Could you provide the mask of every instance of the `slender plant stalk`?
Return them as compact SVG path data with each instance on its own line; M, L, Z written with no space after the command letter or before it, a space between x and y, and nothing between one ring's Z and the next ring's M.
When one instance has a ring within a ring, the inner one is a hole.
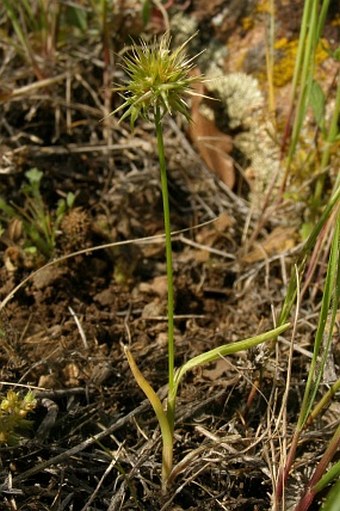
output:
M166 437L162 431L163 441L162 470L162 489L164 494L166 491L166 485L172 469L173 459L173 439L175 415L175 400L169 399L169 396L173 395L174 388L175 356L174 329L174 296L173 273L172 247L171 232L170 210L169 201L167 173L165 157L163 133L162 116L159 106L155 106L155 123L160 171L163 206L163 213L165 237L166 264L167 276L167 309L168 331L168 395L166 417Z
M316 39L317 19L317 2L313 0L310 2L306 1L306 4L310 3L309 20L307 32L305 40L301 73L300 93L298 99L296 110L296 116L293 128L291 144L289 150L287 168L288 168L295 152L305 115L310 92L310 88L313 76L315 51L317 43Z
M190 120L188 106L183 98L184 94L194 94L190 87L193 82L201 80L201 76L190 74L193 59L187 58L183 51L188 41L172 52L169 39L167 35L150 47L143 40L140 47L133 47L131 55L124 57L124 68L129 78L127 84L114 90L124 94L125 102L110 116L124 108L126 109L119 121L129 117L132 128L139 117L152 119L155 125L161 182L166 250L167 285L168 293L167 313L168 323L168 397L165 409L156 393L139 369L129 349L124 349L132 372L137 383L148 398L154 410L161 430L163 447L162 452L162 491L165 493L172 474L175 412L176 397L180 380L187 371L199 365L217 360L223 356L253 347L265 341L274 339L289 327L288 323L282 324L269 332L241 341L224 345L193 358L175 371L174 318L174 293L170 213L162 121L165 115L177 111Z
M174 364L175 356L174 333L174 297L173 274L172 249L170 213L166 164L165 158L164 147L162 119L160 109L156 105L155 112L155 125L157 137L157 142L160 170L163 206L166 254L167 284L168 298L167 308L168 328L168 375L169 395L172 394L174 387ZM172 432L174 427L174 407L172 402L168 401L167 413Z
M303 250L297 262L298 273L301 277L305 269L308 257L315 246L317 240L327 221L330 217L333 211L340 204L340 177L336 184L335 190L332 196L329 200L319 220L306 241ZM278 326L286 323L290 314L295 301L297 288L296 275L295 269L293 269L291 275L285 299L280 312L278 320Z
M314 0L305 0L296 60L293 78L289 112L281 148L281 154L283 158L289 135L290 139L285 174L283 180L282 188L284 189L289 173L298 142L306 112L311 92L315 63L315 57L316 51L323 29L329 5L330 0L323 0L320 8L320 1Z
M340 211L339 208L335 220L335 228L327 272L326 280L324 286L319 321L315 337L313 355L307 380L298 423L298 430L303 428L311 411L322 376L324 367L326 362L330 347L333 330L335 323L340 291L340 259ZM329 327L327 327L327 320L330 313ZM321 352L321 360L318 359Z
M291 133L293 116L294 116L294 105L301 73L303 62L305 47L305 41L307 32L308 22L310 15L311 5L314 0L306 0L304 7L298 46L296 60L291 89L290 107L281 148L282 156L283 156L287 141ZM289 173L292 154L289 155L287 164L286 177ZM291 142L289 152L290 154L292 151L292 140Z
M338 308L340 300L340 204L338 201L336 205L338 209L335 216L335 223L332 244L327 269L327 273L324 286L318 325L315 337L312 359L305 388L299 416L290 447L285 465L282 469L279 474L276 490L276 497L279 501L282 496L285 483L287 479L292 465L294 461L299 440L302 430L306 425L312 409L320 383L330 348ZM313 499L311 498L312 488L321 477L326 466L320 464L316 472L317 476L316 480L312 479L308 496L305 497L305 502L310 504ZM336 448L338 447L340 439L338 430L330 443L324 456L328 457L328 462L331 455L333 456ZM296 511L306 511L309 507L300 507Z
M340 103L340 73L338 73L337 82L337 89L333 115L330 123L329 130L324 149L322 155L320 168L321 174L317 181L315 190L314 195L314 203L319 204L321 199L325 180L325 171L329 163L331 154L331 148L334 143L337 136L339 132L338 121L339 123Z
M313 410L310 414L309 416L306 424L309 425L313 422L318 415L320 415L323 410L324 410L331 400L336 394L336 393L340 391L340 379L338 379L322 397L318 403L315 406Z
M275 97L274 74L274 50L275 28L275 0L270 0L269 7L268 25L266 25L266 68L268 88L268 104L270 113L275 113Z
M312 477L309 483L306 491L302 498L296 507L294 511L307 511L312 503L317 493L323 488L324 484L322 476L325 474L325 479L328 483L331 475L332 479L340 477L340 464L338 463L334 465L334 469L329 469L329 475L326 471L327 467L340 447L340 425L339 425L328 445L326 450L318 464Z
M332 466L321 478L315 485L313 489L318 493L326 488L331 482L336 481L340 482L340 460L335 463ZM339 434L340 426L339 426L337 431L338 441L338 445L334 444L336 445L334 446L339 448ZM339 505L337 509L339 509L340 507ZM340 496L340 491L339 493L339 498Z

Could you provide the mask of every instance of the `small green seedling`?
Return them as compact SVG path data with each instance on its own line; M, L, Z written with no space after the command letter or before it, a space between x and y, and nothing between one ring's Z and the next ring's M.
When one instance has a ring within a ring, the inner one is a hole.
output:
M4 198L0 197L0 209L9 219L16 218L21 221L25 235L28 238L24 248L27 252L32 253L37 251L47 259L49 259L53 256L55 248L57 231L65 214L73 205L75 197L73 193L67 194L66 198L58 201L56 210L52 213L48 210L41 192L41 181L43 177L43 173L35 167L25 173L27 181L22 188L22 192L25 198L23 208L16 205L9 205Z
M185 50L190 39L172 52L170 48L170 37L166 35L149 46L143 40L139 46L134 46L130 55L124 57L123 67L128 77L126 85L114 88L125 98L123 104L109 115L113 115L125 109L120 121L129 117L132 128L139 117L153 121L156 131L163 202L168 294L168 393L166 406L163 405L155 391L139 370L129 348L125 346L125 352L132 372L137 382L149 400L157 417L160 426L163 444L162 457L162 489L165 493L170 482L173 468L173 451L176 396L181 379L187 371L196 367L216 360L227 355L251 348L261 343L274 339L288 328L290 324L286 323L264 334L234 343L223 345L193 358L175 370L174 315L174 296L170 215L163 133L163 119L166 114L181 113L190 121L189 109L185 99L185 95L196 95L190 86L203 78L192 73L195 58L187 58Z

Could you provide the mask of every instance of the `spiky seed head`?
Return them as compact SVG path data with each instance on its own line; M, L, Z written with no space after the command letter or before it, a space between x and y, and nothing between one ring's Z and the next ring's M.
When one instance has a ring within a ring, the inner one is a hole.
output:
M159 40L155 39L150 46L145 41L141 40L139 46L134 46L129 55L124 56L122 66L128 77L125 85L112 89L119 92L124 99L124 103L110 115L112 115L121 110L126 109L120 120L130 117L132 128L138 116L149 119L157 109L162 117L167 113L179 112L190 120L190 115L188 106L185 100L186 95L195 94L191 87L192 83L203 79L200 75L189 74L194 66L194 61L197 56L188 59L185 51L191 37L175 50L170 49L171 39L169 35L165 34Z

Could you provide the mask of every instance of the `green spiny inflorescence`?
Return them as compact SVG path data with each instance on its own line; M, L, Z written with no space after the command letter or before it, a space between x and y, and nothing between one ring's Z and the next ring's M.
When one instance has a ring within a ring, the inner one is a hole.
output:
M130 117L131 125L134 126L136 119L140 116L148 120L154 113L156 108L160 108L161 117L167 113L171 115L176 111L182 114L189 120L190 116L189 109L183 96L194 93L191 88L192 83L201 80L200 76L190 74L193 68L195 57L189 59L184 51L190 39L174 50L170 50L171 39L169 35L165 35L159 41L155 40L151 46L143 41L132 49L131 53L123 58L122 66L128 78L125 85L114 88L114 90L120 92L124 99L124 103L117 109L113 113L126 109L120 120Z

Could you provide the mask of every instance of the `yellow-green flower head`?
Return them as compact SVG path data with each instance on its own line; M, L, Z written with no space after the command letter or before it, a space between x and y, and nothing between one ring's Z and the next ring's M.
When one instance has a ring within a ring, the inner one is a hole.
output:
M201 76L190 75L195 57L187 58L185 50L190 38L178 48L172 51L170 47L171 39L167 33L159 41L155 40L149 46L145 41L141 41L139 46L134 46L130 54L124 57L122 66L128 77L126 85L113 89L120 92L125 101L113 114L122 109L127 108L120 120L130 117L132 127L138 117L148 118L157 112L162 118L166 113L181 112L188 120L190 116L188 106L184 98L188 94L195 94L191 87L192 83L201 80Z

